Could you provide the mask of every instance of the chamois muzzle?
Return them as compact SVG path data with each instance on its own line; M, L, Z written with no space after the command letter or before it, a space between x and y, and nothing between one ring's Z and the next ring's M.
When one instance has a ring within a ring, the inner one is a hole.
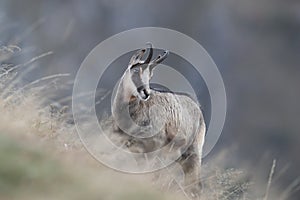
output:
M150 89L148 89L144 86L141 86L137 88L138 93L141 98L141 99L146 101L150 96Z

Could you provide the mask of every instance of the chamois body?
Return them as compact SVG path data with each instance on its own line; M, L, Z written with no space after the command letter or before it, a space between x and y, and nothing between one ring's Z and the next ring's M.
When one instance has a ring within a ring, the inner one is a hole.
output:
M153 67L165 59L167 53L150 62L152 54L152 46L149 55L146 61L139 61L146 50L140 50L131 60L128 68L124 73L121 79L114 99L112 111L115 125L118 132L122 132L121 136L128 140L126 145L130 151L140 153L152 152L165 146L170 145L169 151L176 151L178 156L176 162L180 164L185 174L185 186L188 191L191 184L192 190L198 190L200 175L200 171L202 150L206 128L202 113L200 107L193 99L186 95L177 93L159 91L150 88L150 80L152 76ZM147 66L141 67L146 62ZM135 69L139 66L139 70Z
M116 106L115 111L115 120L118 120L118 124L123 123L122 127L127 126L126 130L130 131L130 135L137 136L145 135L145 137L140 140L145 140L146 144L148 138L146 134L152 134L161 138L161 139L153 148L147 147L143 148L138 152L150 152L168 143L177 136L179 140L182 139L182 145L189 143L190 144L192 143L198 145L199 151L201 150L203 145L205 132L205 125L201 111L197 103L188 96L169 92L162 92L151 89L151 95L147 101L143 101L132 97L130 102L115 101ZM128 123L122 122L126 114L122 114L122 112L128 112L132 121ZM130 127L134 121L134 123L138 126L134 128Z

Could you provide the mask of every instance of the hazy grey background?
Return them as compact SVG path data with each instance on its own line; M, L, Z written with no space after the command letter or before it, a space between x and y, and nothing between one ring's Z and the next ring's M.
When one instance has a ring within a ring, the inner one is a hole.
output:
M227 92L228 110L226 123L221 137L217 145L209 157L205 161L227 148L231 151L226 164L230 167L243 167L247 165L250 169L267 177L273 158L278 160L277 170L289 165L288 171L275 183L286 186L299 176L300 160L298 154L300 150L300 88L300 1L294 0L218 0L184 1L175 0L163 1L156 0L150 1L113 1L79 0L75 1L41 0L5 0L0 2L0 45L16 44L24 48L22 54L13 58L11 63L19 63L46 51L53 51L54 54L38 62L39 68L30 74L25 81L29 81L39 77L56 73L70 73L74 76L85 56L100 42L112 35L128 29L145 26L155 26L173 29L186 34L198 41L207 50L214 60L222 74ZM209 114L209 97L203 84L198 92L207 116Z

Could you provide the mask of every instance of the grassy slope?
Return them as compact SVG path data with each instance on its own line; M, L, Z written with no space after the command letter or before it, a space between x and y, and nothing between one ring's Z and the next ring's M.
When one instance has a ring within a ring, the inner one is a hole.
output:
M28 90L27 92L8 96L10 98L0 99L0 177L0 199L97 199L112 200L116 199L129 200L141 199L145 200L160 199L185 199L182 193L168 192L164 186L168 187L169 180L163 178L161 182L155 182L154 185L149 176L137 176L119 173L104 167L92 158L83 148L78 138L74 125L65 123L64 118L64 114L59 109L52 106L41 107L41 96L39 92ZM215 170L214 166L220 166L216 163L206 170L203 171L207 178L203 180L204 191L201 199L210 200L221 199L225 200L232 199L250 199L243 196L247 188L247 184L241 178L239 171L235 170ZM163 177L167 176L166 172L162 172ZM158 187L164 188L162 191Z
M186 199L178 193L163 191L158 189L163 183L155 183L158 187L154 187L149 177L124 174L119 173L104 167L94 160L83 148L77 136L74 125L66 123L64 108L59 108L43 103L52 93L48 88L52 85L37 81L33 86L21 91L13 86L8 90L7 82L11 74L0 77L0 194L0 199L71 199L97 199L112 200L116 199L129 200L141 199L145 200L160 199ZM263 192L256 190L248 194L249 183L238 170L222 168L222 163L227 157L223 155L220 159L211 160L209 165L203 167L204 180L202 180L203 188L202 199L208 200L255 199L262 199L266 185L258 186ZM275 194L270 194L268 199L274 199ZM11 79L19 81L16 76Z
M3 123L0 123L0 178L0 199L99 199L131 199L174 199L169 195L164 195L152 187L149 182L125 175L121 175L117 173L97 165L96 161L90 159L81 151L69 153L63 152L57 152L53 154L56 150L49 150L55 146L50 143L41 142L35 138L23 137L28 133L22 133L24 129L10 128ZM80 156L76 157L77 152Z
M22 69L28 67L33 62L47 55L47 53L32 59L24 64L13 66L4 64L13 56L15 51L18 52L22 49L15 46L8 46L0 48L0 169L0 199L98 199L112 200L117 199L128 199L132 200L137 199L177 199L171 194L167 194L154 188L150 180L143 178L119 173L104 167L94 160L91 157L83 148L77 136L74 125L66 123L64 110L50 105L46 102L57 92L57 88L65 84L58 86L56 82L60 76L52 76L48 79L44 78L35 81L25 86L21 83L19 75L22 75Z

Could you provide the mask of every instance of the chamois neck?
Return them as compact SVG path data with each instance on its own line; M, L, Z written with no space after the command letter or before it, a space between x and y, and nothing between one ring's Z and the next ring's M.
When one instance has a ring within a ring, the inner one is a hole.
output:
M126 71L122 77L119 83L116 94L114 100L114 106L119 106L125 104L127 104L135 98L137 98L133 95L135 91L135 87L132 82L131 79L129 71Z

